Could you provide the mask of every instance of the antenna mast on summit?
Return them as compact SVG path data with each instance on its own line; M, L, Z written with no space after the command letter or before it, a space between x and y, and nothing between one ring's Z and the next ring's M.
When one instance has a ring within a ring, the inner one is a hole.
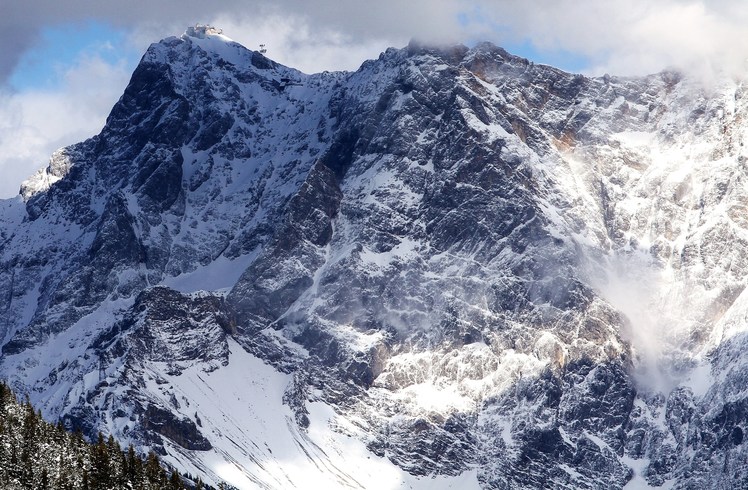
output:
M260 47L259 52L264 55L265 53L266 55L267 51L266 44L260 44L259 47Z

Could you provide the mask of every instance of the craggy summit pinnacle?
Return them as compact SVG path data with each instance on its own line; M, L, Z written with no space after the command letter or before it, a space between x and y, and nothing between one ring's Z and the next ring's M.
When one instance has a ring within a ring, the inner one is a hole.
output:
M55 152L48 166L24 183L19 198L0 201L0 374L51 418L91 435L100 431L162 454L165 461L216 486L223 480L239 488L326 487L509 488L739 487L746 485L745 317L748 245L745 174L748 98L742 81L724 80L708 93L689 78L666 73L640 78L590 78L527 62L493 45L391 48L356 71L306 75L233 42L218 29L200 25L150 46L98 136Z

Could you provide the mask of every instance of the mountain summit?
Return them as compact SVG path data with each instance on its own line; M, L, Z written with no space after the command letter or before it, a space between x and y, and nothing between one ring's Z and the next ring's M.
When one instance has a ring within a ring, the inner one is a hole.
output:
M216 486L223 480L239 488L336 487L391 488L553 488L742 487L748 480L743 442L748 416L746 341L748 222L746 217L746 89L743 81L725 80L708 91L686 77L668 72L641 78L587 78L529 62L492 45L389 49L354 72L306 75L242 47L213 28L199 26L150 46L99 135L54 153L49 166L27 181L17 199L0 201L0 374L51 418L91 435L98 431L163 455L163 460Z

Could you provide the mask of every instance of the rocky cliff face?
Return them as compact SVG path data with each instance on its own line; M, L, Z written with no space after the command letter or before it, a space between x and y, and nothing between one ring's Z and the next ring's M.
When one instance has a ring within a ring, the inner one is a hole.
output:
M586 78L528 62L492 45L390 49L354 73L301 74L246 49L207 27L150 46L99 136L54 153L49 166L26 182L18 199L0 202L0 327L3 343L0 371L49 415L91 433L100 429L162 453L174 466L243 488L285 488L288 484L372 487L554 488L739 487L746 484L744 433L748 424L744 391L748 253L745 174L746 94L743 82L728 80L707 88L671 72L638 79Z

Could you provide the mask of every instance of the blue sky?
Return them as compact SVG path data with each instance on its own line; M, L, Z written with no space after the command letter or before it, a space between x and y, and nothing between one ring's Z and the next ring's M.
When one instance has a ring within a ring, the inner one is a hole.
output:
M127 31L104 22L93 20L81 22L43 26L38 39L31 48L22 54L7 82L16 91L47 89L53 89L61 83L61 79L70 67L83 57L99 57L102 61L112 64L123 63L133 70L142 54L129 40ZM590 61L586 56L561 49L540 50L527 39L520 42L508 41L501 45L513 54L527 58L535 62L551 65L572 72L581 72L590 68ZM469 43L477 40L463 40Z
M23 53L8 80L8 84L14 89L20 91L34 89L53 89L57 86L67 70L83 57L100 57L105 63L116 64L124 61L129 66L135 66L141 54L127 41L127 33L122 29L118 29L104 22L90 20L82 22L45 26L41 30L38 40L30 49Z
M748 74L748 50L744 26L748 24L748 4L743 0L507 0L380 0L373 2L366 0L224 0L220 2L129 0L125 2L61 2L57 0L3 1L0 19L0 127L0 199L16 195L20 182L46 163L52 151L96 134L129 80L129 76L148 44L167 36L181 34L187 26L202 23L218 26L230 37L252 49L267 43L270 58L306 72L342 69L355 70L365 59L374 58L388 46L405 46L412 37L423 41L472 43L487 40L532 61L586 74L641 75L675 67L708 79L715 71Z
M0 73L0 199L16 195L22 181L47 162L49 155L58 148L90 137L100 130L110 109L124 89L131 73L149 43L170 35L178 35L191 23L206 20L199 15L193 22L180 21L149 24L121 23L116 17L82 15L73 20L41 22L34 36L25 40L25 48L16 53L3 53L16 56L4 65L13 66L6 74ZM339 33L332 22L320 21L324 28L318 29L303 18L271 11L264 20L255 22L237 21L235 16L219 15L211 22L223 28L226 34L249 47L256 49L259 43L268 43L270 57L307 72L341 69L354 70L366 59L375 57L389 46L403 47L412 36L428 36L425 30L411 32L407 25L398 32L372 32L358 40L355 33ZM551 64L567 70L578 71L586 67L586 59L560 49L539 51L529 40L501 43L509 51L541 63ZM462 36L456 30L452 40L470 44L484 39L480 36ZM10 41L17 42L24 38L16 37Z

